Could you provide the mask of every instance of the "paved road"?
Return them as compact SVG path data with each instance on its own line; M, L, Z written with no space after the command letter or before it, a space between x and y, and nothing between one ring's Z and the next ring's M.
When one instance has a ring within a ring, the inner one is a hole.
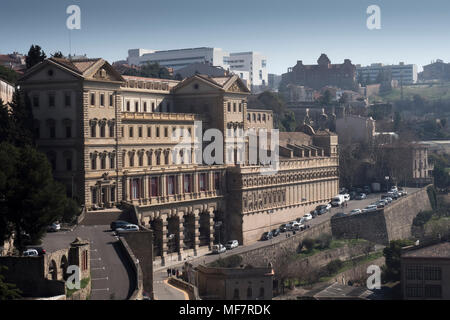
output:
M91 275L92 287L91 300L124 300L129 296L134 288L132 284L133 274L119 246L118 240L109 229L108 225L88 226L80 225L73 231L64 231L53 233L48 233L43 242L43 247L49 252L69 247L70 242L74 241L77 236L85 240L89 240L91 244Z
M189 300L187 293L176 288L172 286L167 283L167 273L165 270L162 270L154 272L154 296L155 300ZM181 267L180 270L181 273Z
M328 213L319 216L307 222L307 225L312 226L319 224L331 218L331 216L338 212L343 212L347 213L354 209L361 209L381 198L382 193L376 193L372 194L369 194L365 200L353 200L349 201L347 206L343 209L334 206ZM230 251L220 254L221 258L228 256L244 252L263 247L268 246L272 243L275 243L286 240L286 235L292 235L292 232L286 232L279 235L271 240L265 241L258 241L252 244L245 246L240 246ZM195 266L201 264L206 264L214 261L218 259L219 255L210 253L199 257L193 257L187 260ZM409 195L420 189L415 188L405 188ZM172 264L172 267L176 267L180 269L184 262ZM155 272L161 272L161 269L164 269L163 273L165 273L166 267L162 267L160 268L155 268ZM300 218L303 214L302 209L299 213Z

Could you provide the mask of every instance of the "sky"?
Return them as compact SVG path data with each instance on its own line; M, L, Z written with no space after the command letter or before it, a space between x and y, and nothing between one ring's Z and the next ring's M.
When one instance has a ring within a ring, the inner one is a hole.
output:
M417 64L419 68L438 58L450 63L450 0L235 0L132 0L122 1L108 0L24 0L20 1L0 0L0 53L27 52L31 44L39 44L48 55L60 50L65 54L86 54L90 57L101 57L111 62L126 59L129 48L141 48L161 50L208 46L221 48L228 52L257 51L266 56L269 73L282 74L299 60L306 64L315 64L321 53L326 53L333 63L342 63L347 57L355 64L367 65L378 62L389 64L402 62ZM67 15L66 10L69 5L78 5L81 10L81 30L69 30L66 26ZM381 12L381 29L369 30L365 24L369 16L366 12L369 5L379 5Z

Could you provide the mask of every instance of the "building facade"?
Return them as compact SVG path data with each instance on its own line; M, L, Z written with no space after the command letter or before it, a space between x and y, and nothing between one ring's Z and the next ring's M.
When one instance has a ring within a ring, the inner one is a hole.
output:
M250 88L254 86L257 88L268 85L267 58L257 52L249 52L229 53L219 48L203 47L198 48L191 48L161 51L141 49L129 49L127 61L131 65L140 65L148 62L153 63L157 62L162 66L169 68L173 68L175 75L178 69L185 68L192 64L206 64L228 70L239 76L241 79L246 81Z
M300 59L295 66L289 68L287 73L282 74L282 83L286 86L291 84L308 87L317 90L319 90L326 86L334 86L341 89L358 91L358 86L356 80L356 66L352 64L349 59L345 59L344 64L332 64L326 54L322 54L318 59L316 65L304 65Z
M6 81L2 79L0 79L0 100L2 100L4 104L7 104L12 102L15 90L15 88L13 85Z
M208 250L221 233L221 240L233 237L243 243L255 242L258 233L298 216L301 209L308 210L321 201L327 201L338 192L337 136L309 132L306 145L297 146L295 141L281 148L280 171L263 179L259 173L262 169L257 165L249 165L247 151L242 163L218 161L208 163L197 155L208 147L197 139L208 129L215 129L223 135L229 129L272 130L274 117L270 110L247 110L248 88L237 75L213 77L196 75L181 81L125 76L121 76L103 59L70 60L51 58L30 69L19 82L32 104L38 148L48 156L55 178L64 183L69 193L88 208L111 207L124 203L137 206L139 223L153 230L155 255L163 261L167 255L174 255L181 259L186 256L198 254L199 250ZM264 218L269 210L275 212L273 221ZM215 230L214 226L217 221L223 221L223 227ZM250 192L257 192L249 207ZM224 147L223 154L228 155L229 150ZM247 139L244 147L249 150ZM239 196L239 204L234 197ZM235 230L227 234L225 230Z
M419 248L409 248L404 251L401 256L401 283L403 298L406 300L450 300L450 242L443 242L441 243Z
M385 65L381 63L374 63L369 66L365 66L357 65L356 67L357 73L359 78L363 79L363 81L369 80L373 82L377 81L378 75L383 72L388 72L391 76L393 80L398 81L399 84L413 84L417 82L418 78L418 72L417 65L413 64L405 64L401 62L397 65Z

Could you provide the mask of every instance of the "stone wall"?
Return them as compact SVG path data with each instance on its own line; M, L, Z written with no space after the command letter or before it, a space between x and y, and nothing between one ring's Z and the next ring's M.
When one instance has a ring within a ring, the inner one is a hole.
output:
M119 237L119 241L131 266L134 273L134 289L132 295L127 300L141 300L143 295L143 279L142 270L140 265L140 261L136 258L126 240L123 235Z
M405 239L412 236L411 229L413 220L420 211L431 210L431 205L425 187L395 201L388 205L385 209L376 211L337 218L331 220L331 227L333 236L337 238L362 238L376 243L387 244L392 240Z
M347 285L349 281L357 281L362 279L366 279L370 276L367 272L367 268L371 265L376 265L381 268L385 263L385 257L380 257L380 258L370 261L363 263L336 275L327 282L331 283L336 282Z
M129 247L133 254L139 261L140 268L142 273L142 279L143 291L151 297L153 297L153 235L152 231L142 231L138 232L134 232L122 233L121 236L125 239Z
M331 234L331 228L330 221L327 220L306 230L297 233L284 241L278 242L271 245L260 248L258 248L240 254L243 259L242 264L249 264L254 266L267 265L267 263L274 261L279 257L279 255L286 251L296 252L299 244L304 238L316 238L322 234ZM285 237L284 232L278 236L281 237Z

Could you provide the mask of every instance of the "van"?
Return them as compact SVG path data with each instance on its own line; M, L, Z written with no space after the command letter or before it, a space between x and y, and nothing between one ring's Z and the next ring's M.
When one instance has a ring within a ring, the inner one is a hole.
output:
M333 196L331 203L332 206L335 207L342 205L345 201L344 195L338 195L334 197Z

